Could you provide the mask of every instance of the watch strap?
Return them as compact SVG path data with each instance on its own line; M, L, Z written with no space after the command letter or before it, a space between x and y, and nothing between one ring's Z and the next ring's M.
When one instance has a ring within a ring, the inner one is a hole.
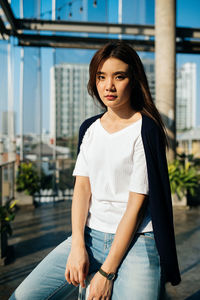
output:
M99 270L99 272L100 274L105 277L109 280L114 280L114 279L116 275L115 273L109 273L105 272L101 267Z

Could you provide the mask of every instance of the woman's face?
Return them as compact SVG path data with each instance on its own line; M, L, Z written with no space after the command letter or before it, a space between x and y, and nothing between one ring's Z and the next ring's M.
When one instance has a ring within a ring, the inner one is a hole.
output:
M128 73L128 65L122 61L116 58L111 57L104 61L100 66L97 72L96 77L96 85L99 96L104 104L108 108L121 108L125 106L130 106L130 97L131 93L130 80Z

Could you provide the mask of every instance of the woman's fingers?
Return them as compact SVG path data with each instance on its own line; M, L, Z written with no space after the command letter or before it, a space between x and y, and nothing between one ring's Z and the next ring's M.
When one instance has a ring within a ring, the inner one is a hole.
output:
M88 274L89 268L89 262L87 261L79 271L79 281L82 288L85 288L85 280Z
M82 271L80 274L79 272L79 282L82 288L85 288L85 277Z
M68 260L66 266L65 277L68 283L71 283L76 286L80 283L82 287L85 287L85 282L84 282L88 273L89 267L89 262L88 255L86 251L86 250L80 252L75 249L75 251L71 251L70 256L69 254Z
M71 269L70 271L70 268L66 267L65 276L66 279L69 284L74 284L72 285L78 286L79 282L78 275L76 271Z
M81 270L77 271L72 269L71 271L68 269L66 269L65 276L66 279L69 284L71 284L71 283L76 286L78 286L80 284L82 287L83 289L85 286L85 281L87 274L83 273L83 271Z
M65 273L65 277L68 283L71 284L70 275L70 271L68 267L66 267Z
M70 278L71 282L74 286L78 286L79 284L79 276L77 271L75 270L74 270L70 272Z

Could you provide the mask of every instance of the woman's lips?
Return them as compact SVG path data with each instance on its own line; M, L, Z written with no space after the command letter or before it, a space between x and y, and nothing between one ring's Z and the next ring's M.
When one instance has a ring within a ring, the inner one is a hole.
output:
M113 95L106 95L106 97L105 95L106 99L111 100L113 100L117 98L117 96Z

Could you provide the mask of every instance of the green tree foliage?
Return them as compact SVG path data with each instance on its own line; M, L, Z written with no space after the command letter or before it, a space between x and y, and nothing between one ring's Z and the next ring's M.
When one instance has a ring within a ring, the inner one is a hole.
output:
M17 201L13 201L13 202L10 201L5 204L6 205L0 206L0 217L1 229L1 233L4 232L5 232L10 235L12 234L12 229L10 223L10 222L14 220L15 216L14 211L14 207Z
M178 198L180 199L184 196L189 193L190 195L194 196L199 185L200 181L200 175L199 168L193 165L192 162L188 162L184 163L183 162L179 160L175 160L173 163L169 164L168 169L169 173L169 177L171 189L172 194L177 194Z
M22 192L20 191L25 191L25 193L29 195L33 195L40 190L40 179L36 169L32 163L21 163L19 167L17 175L16 182L17 191Z

